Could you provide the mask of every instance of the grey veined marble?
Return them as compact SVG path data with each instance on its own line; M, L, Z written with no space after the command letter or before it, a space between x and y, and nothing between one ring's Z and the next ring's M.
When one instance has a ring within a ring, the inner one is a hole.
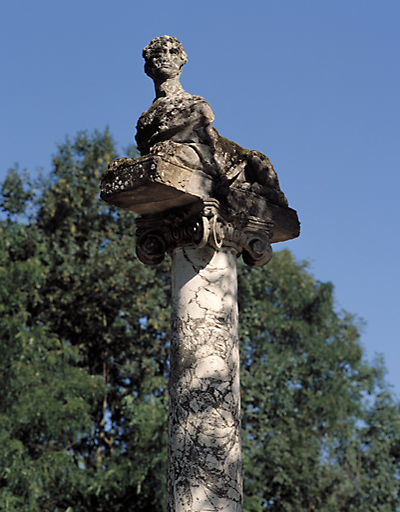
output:
M171 365L169 391L170 397L168 478L168 512L207 511L240 512L242 508L242 485L241 462L239 362L236 262L236 252L232 249L226 248L216 251L210 247L202 248L184 247L176 250L173 256L172 281L172 322Z

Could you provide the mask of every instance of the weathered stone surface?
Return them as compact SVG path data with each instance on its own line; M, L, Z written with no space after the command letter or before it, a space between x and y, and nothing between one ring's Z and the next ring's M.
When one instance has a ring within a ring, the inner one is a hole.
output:
M101 197L114 205L143 214L163 212L172 208L178 208L196 202L200 199L212 196L213 181L210 177L200 171L194 172L190 169L175 164L158 156L148 156L136 159L122 158L113 162L103 177Z
M268 158L260 152L246 150L235 143L221 137L212 125L215 116L209 104L202 97L184 92L179 80L183 65L187 62L186 53L177 39L166 36L154 39L144 50L143 55L146 60L145 71L154 80L156 97L151 107L141 115L137 124L136 142L141 155L158 155L175 164L209 174L221 182L217 186L220 194L226 194L229 187L233 185L237 188L250 189L272 202L281 206L287 206L287 201L280 189L278 178Z
M108 202L115 205L143 215L158 213L198 203L205 204L210 198L218 202L221 208L228 212L231 218L240 217L252 217L271 224L270 243L274 243L288 240L298 236L300 228L296 212L292 209L272 203L250 189L240 188L233 186L229 187L224 195L218 194L218 187L221 183L202 171L187 168L172 162L161 156L148 155L137 159L121 158L111 163L103 178L101 197Z
M260 152L247 150L220 136L212 125L214 115L208 103L202 98L184 91L179 81L183 65L187 62L186 53L177 39L165 36L153 40L142 52L146 60L145 71L154 81L156 97L151 107L140 118L137 125L136 141L142 156L138 159L119 159L111 163L103 178L101 197L111 204L134 211L145 216L187 207L200 202L204 204L209 200L217 200L224 211L228 212L229 222L235 224L234 219L244 216L259 220L261 229L266 222L271 243L288 240L299 235L300 227L296 212L288 207L288 203L279 186L278 178L268 158Z

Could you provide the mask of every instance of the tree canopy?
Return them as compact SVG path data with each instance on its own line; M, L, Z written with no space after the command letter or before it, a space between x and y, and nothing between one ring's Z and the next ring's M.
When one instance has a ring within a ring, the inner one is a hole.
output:
M107 132L81 133L58 147L50 174L32 184L28 175L11 169L2 185L0 236L0 509L11 512L127 512L164 510L167 442L170 275L168 261L152 269L141 264L135 256L135 214L108 206L99 199L99 181L106 166L116 155L113 140ZM271 264L261 269L250 269L238 261L241 357L242 423L245 511L389 512L400 510L400 406L384 381L384 368L381 362L367 363L360 342L360 324L354 316L335 309L333 285L315 280L305 263L296 261L289 251L275 252Z

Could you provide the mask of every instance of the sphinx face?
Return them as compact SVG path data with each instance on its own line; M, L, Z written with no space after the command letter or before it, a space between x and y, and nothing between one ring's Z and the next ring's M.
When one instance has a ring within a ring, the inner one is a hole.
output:
M178 77L180 76L182 68L186 61L182 53L176 45L168 41L161 46L153 48L148 59L146 60L145 69L146 74L154 80L165 80Z

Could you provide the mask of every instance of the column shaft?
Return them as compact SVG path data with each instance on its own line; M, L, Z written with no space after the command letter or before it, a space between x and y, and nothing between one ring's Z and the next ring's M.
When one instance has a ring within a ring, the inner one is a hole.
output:
M168 512L242 512L242 485L241 462L239 362L236 254L232 248L223 247L217 251L208 246L200 249L191 246L175 249L172 259L172 318L171 363L169 387L170 401L169 424L168 499Z

